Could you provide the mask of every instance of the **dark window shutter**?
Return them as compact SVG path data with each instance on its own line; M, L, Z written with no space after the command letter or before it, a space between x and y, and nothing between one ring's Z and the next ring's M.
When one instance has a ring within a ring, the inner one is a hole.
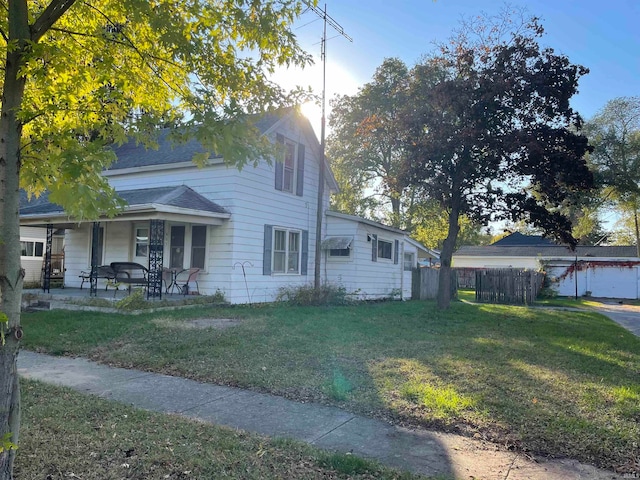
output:
M394 245L394 264L398 264L399 260L399 240L395 240Z
M271 268L272 246L272 237L273 225L264 225L264 239L263 262L263 275L271 275Z
M276 158L275 167L275 189L282 191L283 187L283 162L278 158ZM276 134L276 141L278 145L284 145L284 136L281 134Z
M309 243L309 233L307 230L303 230L301 240L302 243L301 248L301 275L307 275L308 271Z
M377 262L377 238L377 234L370 234L372 247L372 260L373 262Z
M305 146L302 144L298 144L298 152L297 171L297 175L296 196L303 196L304 175L305 153Z

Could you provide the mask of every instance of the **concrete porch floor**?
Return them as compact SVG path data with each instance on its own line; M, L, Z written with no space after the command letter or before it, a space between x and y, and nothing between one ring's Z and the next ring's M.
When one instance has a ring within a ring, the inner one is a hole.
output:
M66 301L75 302L81 300L89 300L93 297L115 302L128 296L129 292L127 288L123 288L116 290L110 287L107 291L103 286L98 288L97 292L95 296L90 296L90 288L76 288L72 287L60 288L51 288L49 292L45 292L41 288L37 289L23 289L23 299L31 299L35 301L52 301L64 303ZM163 300L176 301L180 301L186 298L193 298L197 295L189 295L185 296L176 292L166 294L163 290L161 299L157 297L148 299L150 302ZM144 297L147 300L146 291ZM135 289L136 288L132 288L132 293Z

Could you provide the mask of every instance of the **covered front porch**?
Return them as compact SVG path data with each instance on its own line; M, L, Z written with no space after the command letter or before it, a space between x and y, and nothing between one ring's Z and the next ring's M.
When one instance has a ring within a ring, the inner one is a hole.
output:
M127 292L136 287L144 287L147 298L161 298L169 294L202 293L199 287L213 269L211 262L212 252L216 247L216 238L230 216L226 210L185 186L122 191L117 193L129 204L115 218L102 218L93 222L74 221L56 204L39 201L21 208L21 226L44 226L49 231L64 229L64 251L65 257L64 290L71 292L77 289L76 295L102 296L104 292ZM51 235L47 235L43 273L43 290L50 294L52 269L46 267L51 264ZM184 272L193 273L190 277Z

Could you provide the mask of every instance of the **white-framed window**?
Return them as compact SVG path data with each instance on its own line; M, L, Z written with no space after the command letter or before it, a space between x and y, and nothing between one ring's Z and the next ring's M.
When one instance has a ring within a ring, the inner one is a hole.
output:
M134 247L135 257L148 257L149 235L149 227L136 227L135 232Z
M378 239L377 244L377 259L386 259L391 260L393 257L393 242L381 239Z
M281 191L297 195L297 196L303 196L304 184L305 145L286 138L281 134L276 134L276 141L281 147L284 154L284 157L275 162L275 189Z
M293 194L296 183L297 162L295 153L296 151L296 145L290 142L285 142L285 156L283 164L283 169L282 190Z
M21 250L20 257L44 257L44 241L28 240L20 240Z
M404 253L403 260L403 270L406 271L412 271L415 267L415 257L414 253Z
M272 273L285 274L300 274L301 234L300 230L292 230L273 227Z

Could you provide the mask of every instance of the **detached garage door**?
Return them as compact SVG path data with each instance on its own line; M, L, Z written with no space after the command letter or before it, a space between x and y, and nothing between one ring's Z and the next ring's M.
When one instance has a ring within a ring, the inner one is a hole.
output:
M638 272L637 267L592 267L588 269L587 280L587 290L591 291L591 295L595 297L620 298L633 299L638 298Z

